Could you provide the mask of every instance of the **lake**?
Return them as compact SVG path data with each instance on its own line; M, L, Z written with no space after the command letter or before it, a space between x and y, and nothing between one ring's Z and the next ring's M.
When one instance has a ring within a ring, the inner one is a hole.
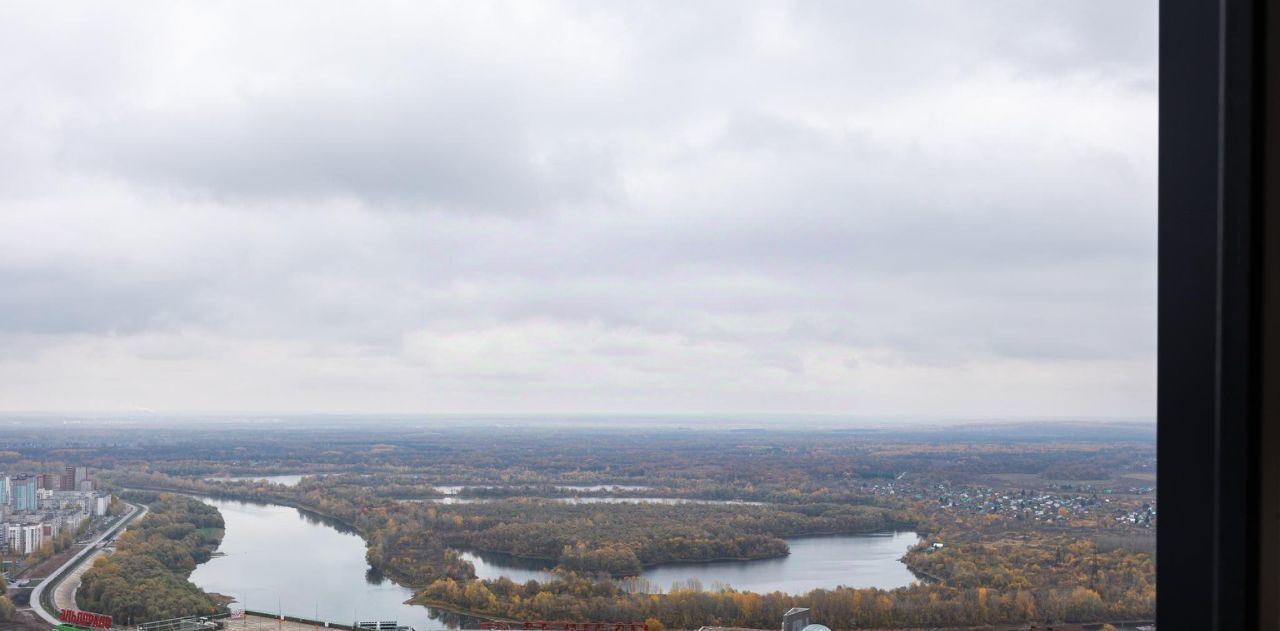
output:
M641 504L707 504L730 505L764 505L764 502L740 500L711 500L676 498L650 497L615 497L589 496L587 497L560 497L542 498L552 502L575 504L591 504L595 503L612 504L634 503ZM400 502L450 504L481 503L502 501L509 498L465 498L452 495L436 498L413 498L396 500Z
M653 487L638 485L598 484L600 485L555 485L556 489L571 491L608 491L612 492L625 491L642 491L651 490Z
M750 505L763 506L764 502L740 500L712 500L677 498L651 497L589 497L551 498L555 501L573 504L583 504L600 503L613 504L630 503L667 504L671 505L678 504L704 504L727 505Z
M355 532L332 520L290 507L205 498L205 502L220 509L227 526L219 556L197 567L190 580L205 590L228 595L248 609L308 617L347 624L356 619L394 619L423 631L474 627L478 621L438 609L403 604L414 592L381 576L366 563L364 542ZM682 564L650 568L642 577L666 592L673 582L694 579L710 589L718 583L749 590L799 592L835 585L893 587L909 584L914 578L898 559L917 538L914 533L887 533L876 535L801 538L790 540L792 554L785 558L756 561ZM546 565L501 556L466 553L483 579L506 575L520 581L546 577Z
M650 586L666 593L676 582L686 586L691 579L707 589L723 586L765 593L777 590L793 594L841 585L860 588L875 587L889 589L908 585L917 579L899 559L919 538L914 532L808 537L787 539L792 554L784 558L760 560L670 564L645 569L640 576L642 592ZM499 554L468 551L461 554L474 564L479 578L492 579L505 575L513 581L546 580L551 563L527 560Z
M297 485L304 476L311 475L326 475L324 474L298 474L294 475L278 475L256 476L237 476L209 477L204 479L207 481L219 482L222 481L260 481L289 487Z

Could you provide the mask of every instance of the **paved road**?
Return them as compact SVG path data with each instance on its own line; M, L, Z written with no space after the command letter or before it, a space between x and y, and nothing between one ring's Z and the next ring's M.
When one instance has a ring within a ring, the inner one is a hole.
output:
M268 617L253 615L246 615L240 620L224 620L225 631L313 631L326 628L320 625L291 621L282 621L274 617Z
M55 609L77 609L75 594L81 583L81 575L92 567L97 558L107 553L100 549L90 555L77 567L69 573L57 585L53 592L52 603Z
M126 517L94 539L82 550L57 569L50 573L48 577L34 588L30 597L31 606L37 615L51 625L58 625L58 620L55 612L46 611L41 602L44 591L52 586L56 591L57 585L52 583L60 583L61 579L57 578L67 569L75 567L87 558L94 555L98 549L97 545L118 532L123 532L123 526L137 519L144 517L147 511L147 507L129 503L129 512Z

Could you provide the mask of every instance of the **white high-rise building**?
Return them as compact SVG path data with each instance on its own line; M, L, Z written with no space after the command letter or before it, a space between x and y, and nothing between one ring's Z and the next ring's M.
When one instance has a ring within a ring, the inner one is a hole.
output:
M44 540L44 525L39 524L23 526L22 536L25 543L24 554L30 554L38 550Z
M27 555L32 553L39 549L44 540L44 526L40 524L27 525L21 524L9 524L6 529L5 534L9 549L11 553Z

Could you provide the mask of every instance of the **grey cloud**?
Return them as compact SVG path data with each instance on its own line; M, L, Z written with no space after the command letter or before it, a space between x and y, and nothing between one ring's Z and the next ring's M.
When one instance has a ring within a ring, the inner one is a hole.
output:
M1079 0L1068 2L1023 2L1019 0L995 0L978 4L939 2L931 0L906 0L878 5L873 13L865 3L822 0L796 3L793 12L796 19L850 53L853 64L867 58L880 63L890 56L896 61L885 68L904 67L929 72L927 64L934 63L934 71L951 72L973 64L994 63L1019 68L1029 76L1049 76L1074 72L1113 74L1136 79L1156 63L1158 3L1154 0L1111 2L1107 0Z
M332 197L351 197L378 206L481 212L492 211L524 213L558 205L613 199L618 193L608 154L598 148L562 144L536 148L519 122L517 112L504 111L504 100L496 96L461 100L445 96L391 104L341 102L347 95L318 94L301 97L254 99L210 111L125 112L67 131L65 160L69 165L106 172L136 182L228 200L266 198L304 201Z
M988 2L979 9L947 2L683 5L665 10L633 3L513 5L519 20L463 5L417 5L405 20L346 15L338 5L317 5L308 27L272 33L288 13L255 6L261 20L239 32L237 9L213 9L195 46L103 14L81 50L96 54L94 77L72 64L75 39L25 36L10 27L0 52L45 51L24 65L0 53L0 76L30 98L0 101L0 138L22 140L0 161L23 169L0 184L0 366L0 398L33 407L141 404L286 409L614 410L844 411L1073 413L1150 411L1154 354L1154 74L1153 4L1063 3ZM1028 372L1044 375L1016 408L999 407L991 396L1003 383L1024 383ZM55 19L28 29L50 35L67 30ZM56 385L74 380L102 385L92 392ZM156 52L171 49L177 62L152 66ZM909 394L922 387L939 393L926 402Z
M197 302L198 295L188 283L190 279L176 278L141 280L103 275L87 276L83 270L53 269L29 269L17 270L0 268L0 287L4 288L0 301L0 333L27 333L41 335L80 333L123 335L173 327L213 325L215 321Z

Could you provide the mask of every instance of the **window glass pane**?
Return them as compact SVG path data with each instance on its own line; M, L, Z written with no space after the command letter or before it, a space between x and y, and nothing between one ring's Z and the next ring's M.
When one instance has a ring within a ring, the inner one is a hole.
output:
M8 594L0 618L76 609L127 624L215 615L260 628L282 615L377 630L460 628L555 620L555 631L727 628L831 629L1085 623L1137 628L1154 620L1157 42L1155 1L930 2L308 3L0 8L0 484ZM69 625L103 626L104 619L70 613Z

